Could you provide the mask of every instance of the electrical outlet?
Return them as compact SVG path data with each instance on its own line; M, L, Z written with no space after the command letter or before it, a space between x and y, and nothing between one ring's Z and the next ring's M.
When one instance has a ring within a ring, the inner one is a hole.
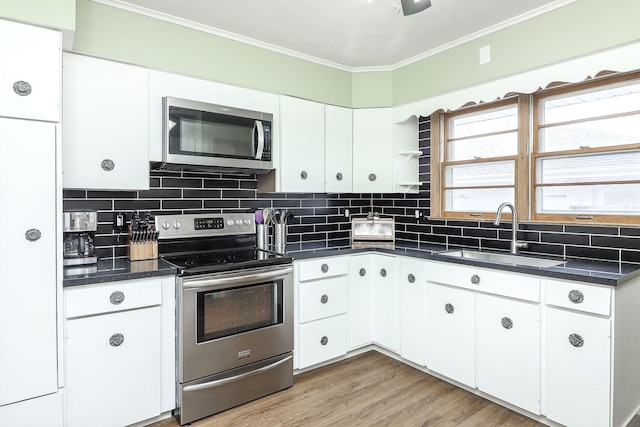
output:
M126 213L124 212L114 212L113 217L113 225L112 227L114 232L116 232L120 233L125 231L126 225Z

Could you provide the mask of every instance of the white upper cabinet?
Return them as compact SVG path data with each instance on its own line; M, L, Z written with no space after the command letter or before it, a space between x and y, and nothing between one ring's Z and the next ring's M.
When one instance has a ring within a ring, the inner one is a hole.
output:
M281 185L281 191L296 192L324 192L324 160L325 156L324 137L324 105L320 103L289 97L283 95L280 99L280 166L277 171Z
M148 71L144 68L72 54L65 53L63 59L63 187L70 188L133 190L149 188L148 123Z
M353 192L360 193L387 193L393 191L393 147L394 141L393 110L389 108L370 108L368 109L357 109L353 111Z
M56 122L60 122L60 86L61 34L56 31L8 21L0 20L0 55L2 62L0 69L0 116Z
M328 105L325 105L325 192L330 193L347 193L352 191L352 109Z

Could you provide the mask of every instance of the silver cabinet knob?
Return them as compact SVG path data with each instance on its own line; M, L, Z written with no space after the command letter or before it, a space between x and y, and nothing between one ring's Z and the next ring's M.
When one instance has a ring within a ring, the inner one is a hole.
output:
M116 333L111 336L109 340L109 344L114 347L117 347L121 345L124 341L124 336L120 333Z
M125 296L123 292L119 291L114 291L110 296L110 302L114 305L118 305L122 303L125 299Z
M584 295L581 291L577 290L571 290L568 295L568 298L571 302L575 304L579 304L583 302L584 300Z
M343 174L341 173L337 173L336 175L336 179L337 181L341 181L343 178Z
M471 278L471 283L476 285L480 283L480 276L476 274L473 274Z
M513 326L513 321L508 317L503 317L501 320L501 325L506 329L511 329Z
M454 311L454 306L452 304L448 303L446 303L445 306L445 310L448 314L452 314Z
M366 275L366 270L365 268L361 268L359 271L359 275L362 277Z
M408 274L407 279L408 282L411 283L415 283L415 276L412 274Z
M327 336L323 336L320 341L321 345L325 346L325 344L326 346L328 342L328 338Z
M302 171L300 174L301 179L306 180L308 177L308 173L306 171Z
M104 159L101 163L101 168L104 170L108 172L113 170L115 168L115 164L113 160L109 159Z
M329 268L328 264L325 263L321 265L321 272L323 273L327 273L329 269Z
M320 301L322 304L326 304L328 301L328 297L325 293L323 296L322 294Z
M568 339L570 344L575 347L582 347L584 344L584 339L579 334L573 333L569 335Z
M17 95L22 96L28 96L32 91L32 86L27 82L20 80L21 81L16 81L13 85L13 90Z
M41 232L37 229L31 228L33 229L30 229L25 232L25 239L31 242L35 242L41 238Z
M387 272L386 269L382 268L380 271L380 275L381 277L385 277L387 276Z
M374 175L373 173L368 175L368 180L372 182L376 181L377 177L375 173Z

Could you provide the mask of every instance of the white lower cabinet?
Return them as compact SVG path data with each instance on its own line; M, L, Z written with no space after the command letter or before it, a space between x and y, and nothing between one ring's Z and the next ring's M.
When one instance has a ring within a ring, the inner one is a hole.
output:
M0 419L3 426L12 427L32 427L36 426L57 427L63 427L63 392L59 392L31 399L25 400L9 405L0 406Z
M105 284L65 288L65 298L67 307L66 338L66 418L68 427L101 426L122 426L146 420L160 415L162 411L162 342L161 279L143 279Z
M396 256L374 255L374 259L372 275L373 281L373 341L377 344L395 352L399 346L399 339L400 331L399 327L400 309L399 302L397 262Z
M374 292L373 282L374 270L374 261L372 255L364 254L366 255L355 255L350 257L349 284L349 296L348 315L349 319L348 332L348 349L354 349L373 343L373 314Z
M426 264L424 260L405 258L399 258L400 274L399 273L400 292L400 354L403 358L411 361L419 365L425 365L426 335Z
M484 392L535 414L540 414L540 381L541 365L540 350L541 346L540 319L540 305L536 303L520 301L479 293L476 297L477 321L476 353L477 365L477 388Z
M476 366L475 353L475 296L474 292L427 282L426 347L426 364L427 368L456 381L471 387L475 387Z
M334 257L295 262L295 291L296 295L294 345L294 367L300 369L321 363L346 354L347 350L347 321L348 257Z
M611 323L610 319L550 307L546 309L547 324L546 333L546 373L545 377L546 391L546 417L567 426L594 427L610 425L611 361Z

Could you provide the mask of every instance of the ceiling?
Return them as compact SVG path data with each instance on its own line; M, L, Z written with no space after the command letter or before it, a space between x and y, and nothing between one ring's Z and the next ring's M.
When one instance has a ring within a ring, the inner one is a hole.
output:
M398 0L284 0L95 0L99 2L199 29L208 32L327 65L350 70L393 69L473 39L563 6L577 0L432 0L430 9L405 17L399 9Z

